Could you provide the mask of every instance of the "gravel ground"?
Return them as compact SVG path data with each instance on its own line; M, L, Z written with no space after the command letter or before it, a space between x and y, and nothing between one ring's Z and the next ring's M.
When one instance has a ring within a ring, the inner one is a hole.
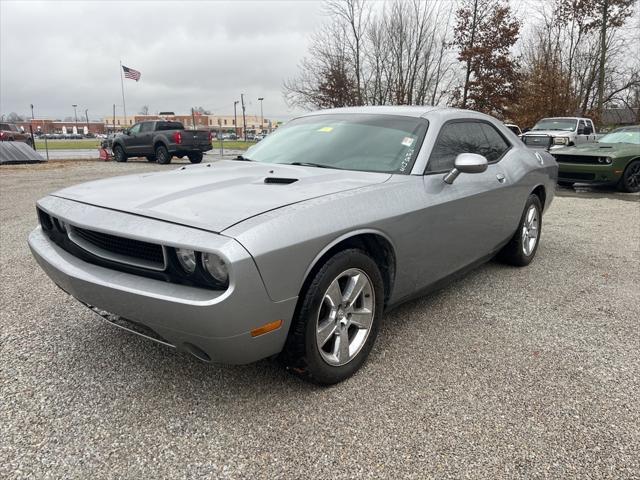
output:
M172 168L143 163L53 162L47 165L0 168L1 267L0 398L0 477L7 478L483 478L640 478L640 327L640 197L605 191L587 192L562 191L545 218L542 241L535 263L521 270L491 262L438 293L402 306L387 315L370 360L355 377L326 390L300 382L271 361L240 367L209 365L110 327L57 288L36 265L26 246L27 233L36 225L34 201L52 190L86 180L125 173Z

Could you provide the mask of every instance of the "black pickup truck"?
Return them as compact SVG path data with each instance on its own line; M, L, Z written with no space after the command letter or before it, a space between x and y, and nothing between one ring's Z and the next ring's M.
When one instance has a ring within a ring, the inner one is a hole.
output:
M179 122L162 120L138 122L113 139L112 149L115 160L119 162L126 162L129 157L146 157L149 162L156 162L162 164L168 164L173 156L180 157L187 156L192 163L200 163L203 157L203 153L212 149L212 140L210 130L185 130L183 124Z

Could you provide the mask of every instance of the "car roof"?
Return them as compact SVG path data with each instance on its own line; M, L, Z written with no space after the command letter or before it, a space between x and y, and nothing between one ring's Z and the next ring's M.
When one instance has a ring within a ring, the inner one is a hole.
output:
M418 117L428 118L439 117L443 120L448 118L466 116L480 118L488 118L495 120L494 118L476 111L446 107L430 106L361 106L357 107L348 107L319 110L300 115L300 117L329 114L369 114L394 115L420 118Z

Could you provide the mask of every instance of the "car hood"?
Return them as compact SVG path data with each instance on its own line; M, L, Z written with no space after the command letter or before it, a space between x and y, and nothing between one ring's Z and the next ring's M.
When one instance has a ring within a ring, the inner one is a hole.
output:
M618 157L630 155L637 155L640 150L640 146L627 143L591 143L587 144L584 144L573 147L564 147L553 152L555 154L561 154L604 157L606 156L613 157Z
M538 135L543 136L551 136L555 137L570 136L573 132L557 130L531 130L522 135L527 136L534 136Z
M195 227L218 233L246 219L271 210L314 198L384 182L392 176L387 173L373 173L299 166L280 165L240 161L222 161L214 163L182 167L176 170L118 177L85 183L55 192L55 196L97 206Z

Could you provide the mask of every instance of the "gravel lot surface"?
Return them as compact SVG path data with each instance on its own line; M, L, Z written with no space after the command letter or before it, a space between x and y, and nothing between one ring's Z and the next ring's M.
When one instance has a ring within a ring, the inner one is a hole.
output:
M53 285L27 251L26 237L36 223L34 201L51 191L86 180L127 173L173 168L145 163L53 162L46 165L0 167L1 270L0 327L0 478L382 478L640 478L640 197L607 191L581 192L562 190L544 220L542 241L535 263L521 270L491 262L436 294L405 305L387 314L371 358L360 372L345 383L325 389L309 385L287 374L273 360L242 367L208 365L111 327Z

